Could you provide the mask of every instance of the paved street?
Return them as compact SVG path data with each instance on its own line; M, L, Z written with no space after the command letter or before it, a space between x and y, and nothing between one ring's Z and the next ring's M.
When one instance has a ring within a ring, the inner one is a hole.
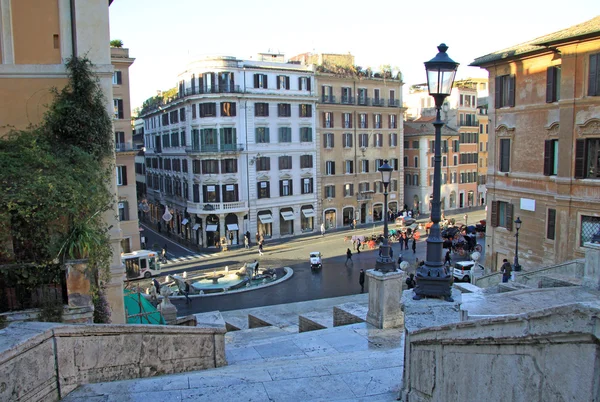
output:
M373 233L381 233L383 225L379 224L374 230L372 226L360 228L354 231L348 230L329 232L323 237L318 234L289 239L266 241L264 256L259 257L256 245L251 250L239 249L217 253L207 258L199 258L190 263L174 266L164 265L164 274L202 269L224 268L227 264L231 269L237 269L245 262L260 261L261 268L288 266L295 271L291 279L274 286L247 292L225 295L197 298L189 305L175 301L179 315L218 310L225 311L238 309L348 295L359 293L358 277L360 269L373 269L377 255L377 250L365 250L358 254L352 249L352 242L344 242L344 236L353 235L369 235ZM415 255L411 250L402 251L403 258L413 265L415 258L424 259L426 250L426 235L417 242L417 251ZM308 256L311 251L320 251L323 255L323 269L319 271L311 271ZM196 254L170 241L168 248L173 257L189 253ZM486 216L483 210L469 211L469 223L477 222ZM158 234L146 229L143 233L162 244L166 241L158 237ZM352 262L346 263L346 251L349 247L353 253ZM398 243L393 243L394 260L401 251ZM463 213L459 215L447 215L463 223ZM478 238L478 243L483 244L484 238Z

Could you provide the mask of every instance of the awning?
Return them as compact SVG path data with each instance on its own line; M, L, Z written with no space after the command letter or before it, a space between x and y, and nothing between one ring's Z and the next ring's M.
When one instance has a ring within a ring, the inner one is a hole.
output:
M192 230L198 230L200 228L200 224L198 223L196 223L192 228Z
M262 223L265 224L271 223L273 222L273 218L271 214L261 214L263 215L258 215L259 218Z
M237 230L235 231L239 230L238 224L228 224L226 225L228 230L232 231Z
M207 225L206 228L206 232L216 232L218 229L218 225Z
M315 217L315 213L314 209L302 209L302 212L304 216L308 218L311 217Z
M188 219L186 218L184 218L181 222L182 225L186 225L188 223Z
M281 215L285 221L289 221L294 219L294 213L289 211L284 211L286 212L281 212L280 211Z

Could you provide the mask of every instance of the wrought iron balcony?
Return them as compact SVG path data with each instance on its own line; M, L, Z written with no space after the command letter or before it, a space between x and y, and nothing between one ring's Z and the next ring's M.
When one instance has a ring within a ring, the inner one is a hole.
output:
M134 147L132 142L116 142L115 145L115 151L118 152L130 152L136 150Z
M358 97L358 105L366 105L366 106L370 105L371 99L367 97Z
M372 101L372 106L377 106L381 107L385 106L385 99L381 98L373 98Z
M336 97L332 95L330 95L322 94L321 99L321 103L334 104L336 103Z
M355 104L355 98L351 96L342 96L341 99L341 103L344 104L351 104L351 105Z
M221 145L213 144L205 145L201 144L197 145L187 146L185 149L187 153L236 153L244 151L244 144L219 144Z
M400 104L399 99L389 99L388 102L388 106L391 107L400 107Z
M205 87L185 88L185 96L196 95L208 94L231 93L240 93L242 92L239 85L217 85L209 87L203 86Z

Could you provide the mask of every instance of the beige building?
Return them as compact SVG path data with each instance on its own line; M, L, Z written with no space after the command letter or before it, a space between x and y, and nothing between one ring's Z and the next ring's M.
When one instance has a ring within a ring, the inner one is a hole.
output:
M486 246L486 264L496 270L504 258L513 259L515 252L515 220L518 216L523 223L519 232L519 262L526 270L584 257L584 244L600 231L600 16L582 24L477 58L471 65L486 69L489 73L490 93L489 111L490 131L487 187L488 191L488 226Z
M347 72L354 58L348 55L312 55L306 60L316 60L326 64L317 66L315 78L318 98L317 109L317 131L319 171L319 223L324 223L327 229L351 225L354 219L360 224L381 221L388 210L395 213L403 209L403 168L400 162L403 157L402 83L399 72L395 77L389 71L383 79L383 74L375 73L371 77ZM386 158L394 170L388 192L388 207L384 208L383 186L378 168Z
M118 201L118 215L122 232L121 250L126 253L140 249L140 236L137 209L135 158L138 151L133 142L132 134L131 111L129 85L129 68L135 59L129 57L129 50L125 48L119 48L111 47L111 61L114 67L112 82L113 86L114 123L116 162L116 178Z
M5 135L11 126L20 129L40 123L48 103L52 102L51 87L61 88L68 82L65 60L70 57L84 55L94 64L107 100L107 111L112 114L113 110L111 58L109 48L109 17L108 8L110 1L102 0L1 0L0 5L0 135ZM111 280L107 287L107 295L112 311L112 323L125 323L125 314L123 304L123 270L120 257L121 232L119 222L115 220L116 208L105 213L104 217L111 228L110 234L113 254L110 270Z

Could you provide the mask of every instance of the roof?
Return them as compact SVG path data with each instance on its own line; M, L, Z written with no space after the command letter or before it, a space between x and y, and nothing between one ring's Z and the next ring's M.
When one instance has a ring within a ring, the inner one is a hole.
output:
M475 59L469 66L481 66L501 60L520 57L545 51L551 46L562 43L596 37L600 37L600 15L588 21L541 37L540 37L518 45L494 52L484 56Z
M436 117L421 117L420 119L413 121L404 121L404 133L405 137L408 136L420 136L418 135L433 136L435 133L435 128L432 124ZM456 135L457 131L445 124L442 127L442 136Z

